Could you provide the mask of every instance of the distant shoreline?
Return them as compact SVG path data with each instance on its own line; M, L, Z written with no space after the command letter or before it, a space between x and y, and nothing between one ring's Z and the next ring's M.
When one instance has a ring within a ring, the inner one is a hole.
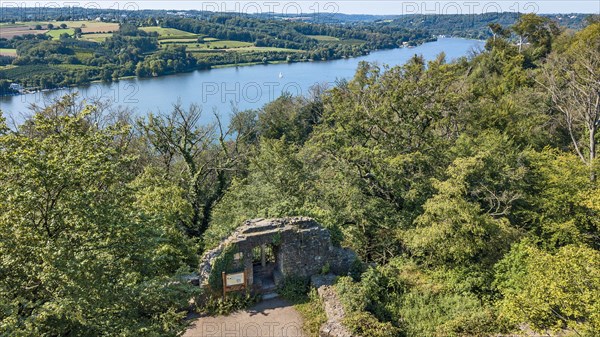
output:
M24 88L28 92L23 92L8 94L0 94L0 97L17 96L31 94L35 94L40 92L55 91L71 88L75 88L98 83L109 83L127 79L147 79L158 78L180 74L191 73L197 71L228 68L237 67L244 67L260 65L270 65L290 63L323 62L334 61L344 59L350 59L365 56L373 52L398 49L406 48L408 47L395 47L397 48L378 49L370 50L367 54L347 57L332 58L324 60L313 60L311 59L295 61L275 60L263 62L233 63L214 65L209 66L208 68L205 66L178 72L169 72L156 76L147 76L143 77L137 76L125 76L109 81L103 81L97 79L82 83L64 87L41 89ZM435 37L435 39L418 43L417 46L438 41L438 37Z

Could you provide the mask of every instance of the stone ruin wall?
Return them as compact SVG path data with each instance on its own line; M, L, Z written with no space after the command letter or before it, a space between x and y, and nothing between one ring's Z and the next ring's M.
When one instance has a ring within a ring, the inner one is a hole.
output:
M324 265L329 264L330 272L339 275L347 275L351 265L356 258L356 254L349 250L336 247L332 245L329 231L310 218L297 217L295 218L267 219L258 219L246 221L227 238L222 241L219 246L205 253L200 263L200 285L206 284L210 275L213 263L217 257L221 255L228 245L236 245L237 251L251 258L244 260L243 268L252 270L252 248L267 244L277 244L276 260L278 273L273 276L280 281L286 276L296 276L311 279L311 285L316 288L319 295L323 300L327 321L321 327L319 331L319 337L356 337L342 323L345 315L345 311L334 289L335 275L320 275ZM252 271L249 275L249 283L252 284Z
M245 255L245 270L252 270L252 249L261 245L273 244L278 247L276 254L277 272L275 276L277 282L286 277L293 276L307 278L313 275L321 273L323 267L329 264L330 271L338 275L346 275L352 263L356 258L355 253L347 249L332 246L330 232L313 219L304 217L294 217L292 218L268 219L256 219L246 221L238 228L216 248L205 253L200 263L200 284L206 284L210 275L213 262L224 250L229 245L235 245L238 251ZM253 283L251 271L249 275L249 284Z

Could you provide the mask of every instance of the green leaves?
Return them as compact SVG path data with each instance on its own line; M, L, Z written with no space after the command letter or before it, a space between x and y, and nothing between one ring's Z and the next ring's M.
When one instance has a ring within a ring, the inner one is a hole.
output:
M176 335L181 328L179 309L185 306L192 294L189 287L176 285L171 278L180 267L186 265L185 241L168 220L173 217L165 209L161 212L144 190L140 189L137 203L134 198L137 186L132 185L131 158L117 141L127 130L115 125L101 130L87 120L88 111L67 114L50 115L48 110L37 114L21 131L0 136L0 162L3 168L0 173L0 272L3 276L0 280L0 333L17 336L42 335ZM168 293L169 301L156 301ZM165 249L165 241L171 240L170 249Z
M569 329L575 331L580 335L589 336L597 335L600 331L600 302L597 297L600 290L600 255L597 251L584 246L569 245L561 248L554 254L550 254L525 243L514 247L513 251L498 265L498 272L499 288L504 297L499 303L501 312L516 323L525 322L530 322L536 331Z
M586 166L575 155L555 150L548 149L539 153L532 153L532 171L534 175L535 188L533 192L536 198L532 199L534 207L525 215L532 227L536 229L536 235L550 251L564 245L585 243L593 247L598 248L597 236L599 231L598 210L594 208L594 197L598 190L598 185L589 182L589 172Z

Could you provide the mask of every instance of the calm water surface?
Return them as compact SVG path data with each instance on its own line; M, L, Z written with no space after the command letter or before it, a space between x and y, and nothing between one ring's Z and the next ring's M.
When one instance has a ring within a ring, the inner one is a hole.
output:
M333 86L338 79L351 79L360 61L375 62L392 66L403 64L416 54L422 55L427 61L433 59L443 51L449 61L483 48L484 41L453 38L442 38L435 42L427 43L414 48L403 48L373 52L367 56L330 61L235 67L198 71L155 78L121 80L113 83L97 83L75 88L15 96L0 97L0 105L5 114L19 121L28 111L28 107L33 103L40 105L49 104L53 99L70 92L78 92L83 99L99 98L112 102L116 105L133 109L141 115L151 112L169 112L173 104L179 100L186 106L195 102L203 107L205 123L209 123L213 118L213 110L219 111L226 123L233 105L240 109L258 108L276 98L283 92L294 94L307 94L310 88L316 84Z

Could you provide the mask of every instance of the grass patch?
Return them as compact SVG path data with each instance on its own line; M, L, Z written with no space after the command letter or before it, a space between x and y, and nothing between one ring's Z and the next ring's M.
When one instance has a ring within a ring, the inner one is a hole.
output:
M303 330L308 336L315 337L319 337L319 329L327 320L323 303L316 290L309 286L308 280L301 278L292 277L285 279L278 292L283 298L291 302L296 310L303 316Z
M0 28L8 28L21 27L25 26L22 24L14 23L10 23L6 22L4 23L0 23Z
M187 50L188 52L192 52L195 56L195 54L202 55L212 55L224 53L224 51L222 50L202 49L194 47L188 47Z
M56 29L48 31L46 34L54 39L58 39L60 36L61 35L65 33L69 34L71 37L74 33L74 29L70 28L65 28L67 29Z
M0 55L5 56L13 56L13 57L17 56L16 49L0 48Z
M167 39L162 39L160 40L160 44L197 44L199 39L195 38L169 38Z
M188 51L192 52L196 52L213 51L217 52L225 50L228 51L282 51L288 49L281 49L277 48L271 49L263 49L255 46L251 43L247 42L236 41L230 40L221 40L213 42L205 43L199 43L195 40L187 41L191 39L179 40L174 40L171 39L163 41L170 41L164 44L162 39L161 42L161 46L173 45L177 45L186 46Z
M75 52L75 56L80 60L82 61L87 60L93 58L93 52L89 51L88 51L79 50Z
M245 51L252 52L250 51L267 52L287 52L291 53L302 52L305 50L290 49L286 48L268 47L262 47L250 46L248 47L243 47L237 48L234 50L241 52Z
M220 40L216 41L210 42L206 44L205 45L210 48L225 49L234 48L247 47L254 46L254 44L253 43L245 42L230 40Z
M353 39L349 39L345 40L341 40L337 41L337 43L349 45L358 45L366 43L366 41L365 40Z
M168 39L177 39L182 38L184 39L193 37L197 37L199 35L192 33L172 28L154 27L142 27L139 29L148 32L154 32L158 33L160 40L161 38Z
M339 41L340 39L336 37L329 36L323 35L306 35L309 37L315 39L319 41L324 41L328 42L335 41Z
M300 313L303 319L303 329L306 335L312 337L318 337L320 328L328 320L324 308L324 304L317 292L313 287L308 293L306 302L294 304L294 308Z
M342 39L335 37L323 35L306 35L309 37L317 40L321 43L326 44L331 44L331 43L347 45L357 45L361 44L366 43L366 41L357 39Z
M105 41L108 38L113 36L113 34L111 33L89 33L87 34L83 34L81 38L83 40L100 43Z

